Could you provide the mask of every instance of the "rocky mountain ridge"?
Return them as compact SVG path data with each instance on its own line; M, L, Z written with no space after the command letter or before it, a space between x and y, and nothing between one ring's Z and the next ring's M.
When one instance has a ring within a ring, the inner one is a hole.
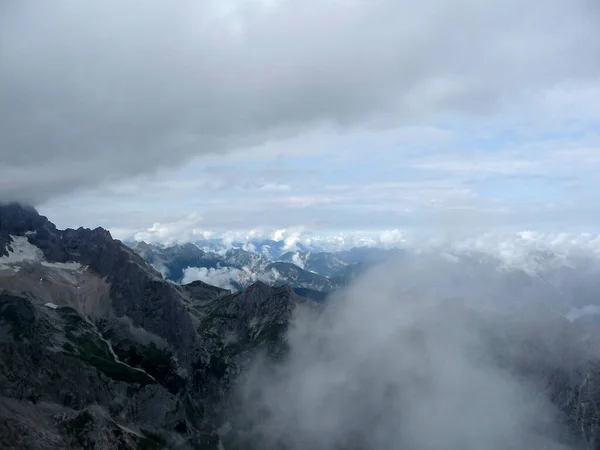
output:
M5 448L41 449L50 448L206 448L219 448L218 428L222 419L221 407L229 386L241 369L248 354L268 341L276 344L294 308L305 301L288 287L274 288L260 283L237 295L199 282L181 287L166 281L143 258L101 229L60 230L33 209L19 205L2 205L0 209L0 390L0 447Z
M203 277L205 281L212 280L216 283L223 283L237 290L242 290L254 282L259 280L274 286L289 285L294 288L305 289L326 293L334 291L346 285L352 278L345 275L350 273L351 268L336 259L334 255L324 253L311 258L310 253L305 253L307 261L317 260L316 266L323 271L308 270L294 263L294 258L287 254L272 260L262 255L239 248L231 248L222 254L204 251L192 243L162 247L141 242L135 242L129 246L163 275L165 279L179 284L190 278ZM344 275L334 276L327 276L322 273L333 274L344 270ZM200 269L195 276L194 269ZM299 259L298 264L304 264Z
M229 392L259 352L274 361L284 361L289 350L286 332L293 313L301 308L320 311L319 298L305 290L300 297L291 286L274 287L258 281L239 293L197 281L182 286L167 281L139 255L101 229L60 230L33 209L17 205L0 205L0 448L43 450L58 448L81 449L245 449L298 448L303 436L286 435L284 443L254 433L266 413L259 409L249 423L237 423ZM514 305L511 315L463 310L461 301L441 302L432 329L435 333L455 323L475 323L472 331L490 352L476 356L487 359L556 407L558 416L552 424L567 431L561 448L600 449L600 323L593 314L571 320L549 307L565 300L551 283L540 292L557 303ZM502 277L507 296L527 289L536 281L524 272L505 273L485 272L483 265L455 267L439 263L439 272L450 273L447 284L437 283L428 294L451 289L460 278L483 279L481 295L497 288ZM369 285L355 305L359 308L349 335L369 339L369 333L380 334L363 323L372 310L360 306L373 301L376 285ZM332 302L329 325L312 331L319 333L313 347L301 349L303 354L328 350L329 327L344 310ZM369 449L370 428L351 430L360 438L351 443L345 435L342 449ZM414 264L408 265L398 288L411 297L410 281L419 277ZM403 337L420 349L427 349L427 335L409 332ZM591 300L595 285L590 284L576 294ZM415 382L422 388L433 374L425 370ZM351 358L352 344L343 339L345 354L331 357ZM237 251L231 255L247 263L249 255ZM570 281L568 271L551 272ZM436 361L433 367L444 368L444 361ZM355 410L351 417L361 418L362 411ZM382 363L395 356L382 354Z

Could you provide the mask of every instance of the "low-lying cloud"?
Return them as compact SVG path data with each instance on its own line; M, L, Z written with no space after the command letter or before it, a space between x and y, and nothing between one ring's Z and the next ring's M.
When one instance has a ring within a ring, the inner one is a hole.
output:
M338 449L447 449L451 450L508 449L580 449L578 439L568 432L563 410L582 414L576 433L595 439L582 412L569 403L577 384L587 383L584 368L587 361L598 361L598 327L582 329L572 317L565 317L569 300L542 279L515 269L499 269L499 265L445 259L430 253L373 269L348 290L332 297L324 312L317 316L299 308L288 335L289 353L282 363L258 362L239 385L238 421L249 426L251 438L269 448L333 450Z
M189 267L184 270L182 282L184 284L199 280L211 285L235 291L241 288L246 287L255 282L260 281L270 284L274 283L279 279L275 271L267 272L254 271L249 268L245 267L241 269L230 267L207 268L203 267Z
M450 3L439 0L419 2L388 0L378 2L321 0L167 2L151 0L142 3L105 0L39 2L24 0L0 4L0 134L4 138L0 154L0 200L17 200L38 203L81 186L88 187L180 164L198 155L229 151L328 125L347 127L386 126L408 121L429 123L442 120L448 114L491 114L516 104L517 110L556 89L594 87L600 73L598 7L588 0L553 0L539 3L520 0L491 0L484 5L467 0Z
M218 268L191 267L184 269L184 275L182 281L183 285L197 280L202 281L208 284L226 289L236 290L234 284L239 278L241 272L240 269L228 267Z

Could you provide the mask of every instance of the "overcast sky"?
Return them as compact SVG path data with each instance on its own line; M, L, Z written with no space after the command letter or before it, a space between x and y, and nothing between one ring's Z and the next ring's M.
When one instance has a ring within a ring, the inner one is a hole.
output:
M145 232L167 238L194 230L302 229L319 231L459 228L570 231L594 231L600 223L600 4L592 0L455 0L259 0L177 1L58 0L52 1L0 1L0 200L33 203L60 226L105 226L121 239Z

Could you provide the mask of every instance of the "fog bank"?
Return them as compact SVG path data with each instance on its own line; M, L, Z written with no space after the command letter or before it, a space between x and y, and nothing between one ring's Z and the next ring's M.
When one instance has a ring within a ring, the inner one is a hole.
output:
M289 353L284 361L276 364L261 360L252 368L238 387L238 421L249 426L251 439L265 448L280 448L347 449L556 449L579 448L568 432L564 414L560 411L569 399L568 386L555 381L557 373L574 373L587 361L594 359L595 327L585 329L561 313L563 295L542 279L519 270L500 269L492 264L475 263L476 259L455 260L429 255L413 255L400 261L374 268L346 291L337 293L320 316L299 309L288 335ZM558 394L568 400L550 402Z

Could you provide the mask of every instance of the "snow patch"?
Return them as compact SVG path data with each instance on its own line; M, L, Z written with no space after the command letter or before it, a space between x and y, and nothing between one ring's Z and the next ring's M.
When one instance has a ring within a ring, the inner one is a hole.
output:
M11 269L16 272L20 271L18 265L26 263L40 263L43 267L69 271L82 271L86 268L80 264L75 262L58 263L46 261L43 253L41 249L31 244L25 236L15 236L11 235L12 242L8 245L10 247L8 256L0 257L0 270Z
M58 307L59 306L53 303L47 302L49 303L45 303L45 305L43 306L45 306L52 309L57 309Z
M86 268L79 263L75 262L57 263L53 263L45 261L42 261L41 264L45 267L58 269L62 270L77 271L81 271L85 269Z
M0 270L7 269L19 270L14 265L27 262L39 262L43 260L43 253L39 248L29 243L28 238L21 236L11 236L12 241L9 245L12 251L9 250L9 255L0 257Z

